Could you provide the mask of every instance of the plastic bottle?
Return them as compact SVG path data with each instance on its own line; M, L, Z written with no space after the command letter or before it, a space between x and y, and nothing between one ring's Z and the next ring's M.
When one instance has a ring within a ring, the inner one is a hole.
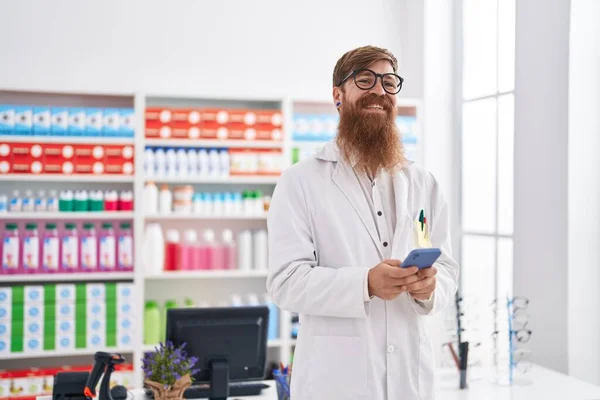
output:
M268 332L268 340L274 340L279 339L279 309L272 301L272 300L268 294L265 294L264 297L265 304L269 309Z
M104 195L102 191L101 190L97 190L95 191L90 191L89 200L89 207L90 211L95 212L99 212L104 211Z
M180 255L180 236L178 230L169 229L166 233L165 254L163 271L175 271L177 268Z
M242 193L243 205L243 211L244 215L249 216L253 215L254 206L253 195L252 197L252 192L248 190L244 190Z
M227 149L223 149L219 152L220 174L223 177L228 177L230 174L230 160L229 153Z
M193 208L192 210L194 214L201 215L204 213L204 203L203 198L203 194L198 192L194 194L193 199Z
M221 246L223 254L223 269L229 270L233 270L237 269L237 247L235 242L233 238L233 232L229 229L224 229L222 232L222 241Z
M38 196L35 200L34 208L36 212L42 212L47 211L47 201L45 197L45 191L43 190L39 190L38 195Z
M204 177L209 176L210 172L210 168L209 159L208 153L206 149L200 149L198 152L198 172L199 176Z
M20 265L20 241L17 223L7 223L5 226L5 231L3 236L2 257L2 272L6 274L16 274L21 272Z
M49 196L47 200L47 211L50 212L58 212L59 210L59 202L57 192L56 190L52 190L49 192Z
M8 198L8 196L1 194L0 195L0 214L3 214L8 212L9 203Z
M116 269L116 239L112 223L104 222L99 236L99 268L102 270L107 270L111 271Z
M177 161L176 160L177 166L177 176L180 177L184 177L188 175L188 158L187 153L184 148L179 148L176 153Z
M268 268L268 244L267 231L263 229L253 231L253 266L255 270L264 270Z
M264 209L263 192L260 190L256 190L253 195L254 205L254 210L253 214L255 215L259 215L259 216L264 214Z
M20 194L18 190L14 190L12 196L10 200L9 211L12 212L18 212L22 211L22 200L20 196Z
M209 163L209 176L213 177L217 177L221 176L220 169L220 160L219 153L217 149L212 149L208 151Z
M222 193L214 193L213 196L213 206L212 213L217 216L221 216L224 215L224 197Z
M238 246L238 262L237 262L239 270L247 271L252 270L253 259L252 252L252 232L246 229L241 231L238 235L238 238L237 242Z
M60 242L57 227L55 223L47 223L45 226L45 230L43 238L42 253L42 268L45 273L56 273L59 271L60 249Z
M88 191L82 190L80 191L76 191L75 195L74 204L74 211L79 212L85 212L89 211L89 198L87 192Z
M162 273L165 265L165 242L162 230L161 225L157 223L151 223L146 226L142 249L142 264L149 275Z
M177 175L177 159L175 150L172 148L168 148L165 153L166 157L166 176L169 177L176 177Z
M144 162L143 166L144 170L144 176L147 178L151 178L155 176L155 162L154 151L150 148L146 148L144 152Z
M31 190L26 190L24 198L23 196L22 205L22 211L25 212L32 212L34 211L35 201Z
M133 271L133 235L130 223L121 223L118 238L117 248L118 256L118 261L117 266L119 270L129 271Z
M167 184L163 184L160 191L159 198L159 212L163 214L167 214L171 213L172 209L172 194Z
M167 311L170 309L177 308L177 302L174 300L166 300L161 319L161 326L160 331L161 341L163 342L165 341L166 331L166 321Z
M198 175L198 155L195 149L189 149L187 152L187 166L188 168L187 175L190 176L194 177Z
M154 176L159 177L157 178L162 178L166 176L166 155L164 149L160 148L158 148L154 151L154 155L155 171Z
M244 205L243 200L242 193L238 192L233 193L234 211L234 215L239 216L243 215L244 213Z
M73 192L70 190L65 190L60 192L59 207L59 211L62 212L70 212L74 210L74 199Z
M120 192L119 196L118 209L121 211L133 211L133 192L130 190L125 190Z
M117 211L118 209L118 194L116 190L109 190L111 191L106 191L104 194L104 209L107 211Z
M180 263L178 267L179 270L190 270L199 269L198 262L199 264L199 255L200 253L197 241L197 233L194 229L189 229L184 232L184 239L180 251L181 255L179 261Z
M206 192L204 193L203 194L203 198L204 210L203 215L209 216L214 215L214 195L211 193Z
M83 227L83 232L82 232L80 249L81 259L81 269L85 271L97 271L97 263L98 259L97 255L98 247L96 233L95 229L94 224L90 223L86 223Z
M160 335L161 329L161 318L160 311L158 305L155 301L146 301L145 305L144 316L144 345L154 345L158 344L161 339Z
M234 197L233 193L227 192L223 194L223 215L226 216L234 216L235 214L235 210Z
M144 187L143 195L144 213L147 214L154 214L158 212L158 188L153 181L147 181Z
M61 241L61 267L62 271L67 273L72 272L76 272L79 268L79 246L78 235L75 223L66 223L64 232Z
M201 255L201 262L203 258L203 263L204 267L200 269L223 269L223 263L221 255L219 253L217 244L215 241L215 232L211 229L205 229L203 233L203 239Z
M40 269L40 247L39 236L36 223L27 223L25 227L25 232L23 236L23 250L22 265L24 273L38 273Z

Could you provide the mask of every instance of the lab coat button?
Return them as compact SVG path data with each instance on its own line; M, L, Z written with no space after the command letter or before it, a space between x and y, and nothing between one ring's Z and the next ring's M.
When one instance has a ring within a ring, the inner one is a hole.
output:
M380 211L377 212L378 216L382 216L382 212Z
M383 246L386 247L388 246L388 242L383 242Z
M389 345L387 348L388 355L389 354L393 354L395 350L395 347L393 345Z

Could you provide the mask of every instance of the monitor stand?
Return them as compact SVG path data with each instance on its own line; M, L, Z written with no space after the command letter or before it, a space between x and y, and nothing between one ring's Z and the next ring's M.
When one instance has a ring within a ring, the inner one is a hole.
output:
M209 400L226 400L229 396L229 367L227 361L223 360L214 360L209 363L210 373L210 383Z

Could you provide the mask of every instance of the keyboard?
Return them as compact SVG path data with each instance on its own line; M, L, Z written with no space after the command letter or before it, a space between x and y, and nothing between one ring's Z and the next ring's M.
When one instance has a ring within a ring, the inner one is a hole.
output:
M229 382L229 397L238 396L253 396L260 395L263 389L269 388L269 385L253 382ZM196 384L185 390L183 398L188 399L194 399L209 398L209 384ZM153 399L153 393L150 389L146 388L145 391L148 397Z

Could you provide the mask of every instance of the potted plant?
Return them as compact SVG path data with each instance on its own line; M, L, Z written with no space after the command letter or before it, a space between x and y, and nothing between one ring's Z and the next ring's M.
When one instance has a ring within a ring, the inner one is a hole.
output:
M185 352L186 342L179 347L174 346L172 342L167 341L166 345L162 343L157 347L155 347L155 351L146 353L142 361L142 366L144 374L144 381L153 392L155 400L179 399L183 399L184 391L192 384L192 376L198 372L194 367L198 360L196 357L188 357L186 350Z

